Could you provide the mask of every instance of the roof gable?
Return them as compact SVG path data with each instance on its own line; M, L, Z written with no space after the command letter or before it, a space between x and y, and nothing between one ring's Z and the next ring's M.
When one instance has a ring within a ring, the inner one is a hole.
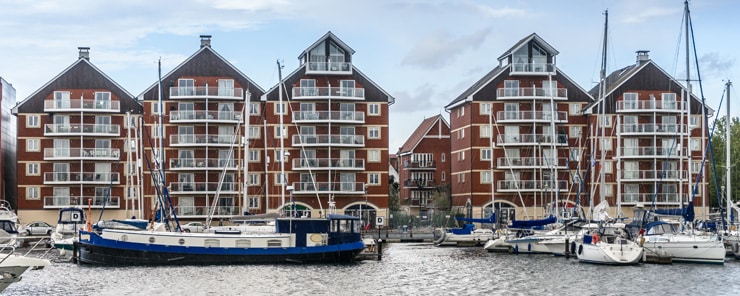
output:
M420 124L399 149L398 155L407 152L412 152L418 145L426 135L428 135L431 129L438 124L444 124L443 130L446 127L446 131L449 135L449 125L442 115L437 115L432 117L424 119Z
M554 56L560 53L553 47L538 35L535 33L533 33L522 39L515 44L508 50L498 58L499 61L511 55L522 47L526 45L532 41L539 45L550 54Z
M315 42L309 46L299 55L298 60L303 59L312 50L316 47L328 40L332 41L350 55L354 55L355 51L335 35L330 31L329 31Z

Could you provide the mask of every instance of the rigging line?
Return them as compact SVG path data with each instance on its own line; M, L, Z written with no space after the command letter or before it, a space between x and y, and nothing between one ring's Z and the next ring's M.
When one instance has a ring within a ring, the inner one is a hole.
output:
M102 216L104 212L109 199L110 199L110 196L113 183L112 173L113 172L109 171L109 185L106 191L102 204L102 208L101 208L99 216L98 221L102 221ZM114 169L115 172L119 172L118 171L120 167L120 163L121 153L119 153L119 159ZM121 177L120 175L118 179L120 183ZM127 189L123 191L127 192ZM125 185L124 188L126 187ZM119 203L120 205L120 200Z
M514 180L515 189L524 210L525 217L528 218L530 217L527 210L520 190L519 185L520 180ZM511 160L507 153L507 149L503 148L504 152L504 156L507 163L509 167L509 171L513 178L515 175L513 169ZM494 123L498 137L501 137L501 133L500 129L498 125L498 118L493 117ZM490 137L493 137L493 131L491 131ZM508 182L510 180L504 180L504 182ZM504 138L504 143L506 142L506 138ZM492 108L491 112L493 112L493 104ZM491 156L493 158L493 151ZM503 136L506 137L505 133ZM493 176L492 181L493 183Z
M168 193L166 186L162 186L160 192L160 186L157 186L158 182L157 178L155 178L155 170L152 169L152 165L151 161L148 156L142 155L145 160L146 160L147 166L150 172L150 177L155 185L154 187L156 192L158 206L165 208L167 204L165 201L165 197L169 202L171 209L173 215L178 229L180 228L179 222L174 211L174 207ZM152 139L147 128L142 128L146 133L147 138L151 148L152 143ZM161 181L162 176L162 172L160 170L156 170L157 175ZM169 230L169 223L165 223L165 227ZM158 166L157 158L155 158L155 165ZM154 216L150 218L153 222L155 217ZM160 219L167 219L164 216ZM150 148L153 153L154 149Z
M671 72L673 77L676 77L676 73L678 65L677 61L679 57L683 38L683 33L684 22L686 18L682 17L678 32L677 44L676 45L674 54L672 67Z

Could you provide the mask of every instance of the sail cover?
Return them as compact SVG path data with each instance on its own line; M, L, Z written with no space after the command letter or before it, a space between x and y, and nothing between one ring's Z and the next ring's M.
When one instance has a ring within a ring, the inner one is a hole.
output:
M455 217L456 220L464 222L473 223L480 223L491 224L495 223L495 214L492 214L490 217L486 218L471 218L459 217Z

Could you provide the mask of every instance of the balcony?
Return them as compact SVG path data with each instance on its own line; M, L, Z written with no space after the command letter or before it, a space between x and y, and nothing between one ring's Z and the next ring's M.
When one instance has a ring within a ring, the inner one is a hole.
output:
M436 187L436 183L434 179L406 179L403 183L404 188L412 189L431 189Z
M198 170L222 170L225 168L228 170L236 170L237 168L236 161L232 159L232 160L213 158L173 158L169 160L169 169L173 171Z
M232 124L239 123L242 119L242 112L224 111L216 111L194 110L190 111L171 111L169 117L171 123L227 123Z
M292 87L292 99L301 100L322 100L326 99L345 100L365 100L364 88L353 88L331 87Z
M120 184L119 173L115 172L46 172L44 175L44 184L54 185L57 184L92 184L99 185Z
M549 75L556 75L556 68L554 64L536 63L512 63L511 66L510 75L542 75L540 76Z
M684 125L676 124L619 124L619 133L624 136L630 136L628 135L639 136L674 136L678 134L685 134L686 129Z
M120 112L120 101L107 101L85 100L76 99L72 100L65 100L61 101L55 100L44 100L44 112L95 112L99 113Z
M552 116L553 113L549 111L500 111L496 113L496 123L550 123L551 121L557 123L568 123L568 113L560 111L556 112L556 116Z
M293 160L293 164L292 166L293 170L341 170L365 170L364 159L355 158L349 159L339 159L335 158L331 159L327 158L298 158Z
M236 144L237 138L230 135L216 135L194 134L183 134L179 135L170 135L170 145L173 147L188 147L195 146L197 147L210 146L230 147L232 144Z
M102 124L45 124L44 135L47 136L120 136L120 125Z
M120 156L120 149L104 148L44 148L44 160L118 160Z
M309 62L305 73L309 75L316 74L341 75L348 75L352 74L352 64L348 62Z
M617 112L630 113L660 112L669 113L677 113L681 112L683 107L681 102L673 101L651 100L645 100L643 101L618 101L616 108Z
M202 86L198 87L191 87L181 86L179 87L170 87L170 99L206 99L229 100L244 100L242 88L231 88L209 87Z
M551 192L557 186L560 192L566 192L569 190L567 181L561 181L557 182L553 181L540 181L524 180L522 181L508 180L497 181L498 192Z
M497 144L503 146L523 146L546 145L566 146L568 141L567 140L567 136L563 135L559 135L554 137L548 134L520 134L518 135L498 135L497 140Z
M524 169L547 168L551 168L568 169L568 158L558 158L556 159L540 157L509 157L511 158L503 157L499 157L497 160L497 169Z
M679 154L679 150L676 148L650 147L621 147L618 157L623 159L626 158L643 158L647 159L652 158L659 158L663 159L667 158L674 159L680 158ZM683 147L680 151L683 156L687 155L687 149Z
M433 160L428 160L426 161L404 161L404 170L435 170L436 168L436 162Z
M687 181L687 171L667 170L618 170L618 175L620 180L624 182L655 182L659 181L670 182Z
M688 200L688 194L668 193L660 193L656 194L652 193L622 193L622 204L652 204L654 199L656 205L681 205L681 202Z
M176 206L175 208L177 215L181 218L204 218L210 214L213 210L213 207L209 206ZM236 215L240 215L240 208L236 206L216 206L214 218L225 217L223 218L230 217Z
M215 194L219 187L219 182L169 182L170 193L175 194ZM234 182L224 182L221 186L220 194L238 194L238 183Z
M293 194L364 194L365 192L364 183L360 182L331 182L333 183L325 182L296 182L292 184L294 189Z
M359 124L365 124L365 117L363 112L349 111L297 111L293 113L293 123L336 123Z
M504 100L548 100L552 98L554 100L567 100L568 98L566 88L544 88L531 87L527 88L497 88L497 99Z
M293 135L292 144L295 147L323 147L327 146L346 147L364 147L364 136L354 135L334 135L316 134L314 135Z
M76 207L87 208L89 204L91 208L104 208L120 208L120 197L116 196L110 196L106 202L106 196L44 196L43 201L44 201L43 208L48 209L57 209L69 207Z

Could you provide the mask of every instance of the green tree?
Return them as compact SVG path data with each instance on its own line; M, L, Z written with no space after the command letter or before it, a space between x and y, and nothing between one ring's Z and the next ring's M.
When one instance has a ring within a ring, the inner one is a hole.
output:
M716 127L712 135L711 150L707 152L712 156L707 158L708 180L709 185L708 190L708 194L711 207L716 208L719 202L718 193L722 198L724 207L724 197L726 192L721 189L726 183L726 133L727 129L726 125L725 116L716 121ZM731 134L730 137L730 154L731 164L736 163L740 158L740 123L738 118L732 118L730 129ZM731 181L732 184L740 184L740 166L732 165L730 169ZM740 188L736 185L731 188L731 198L736 202L740 193Z
M398 182L396 182L395 177L391 175L390 177L389 175L389 197L388 202L389 210L392 212L400 211L399 194L400 190L400 186Z

